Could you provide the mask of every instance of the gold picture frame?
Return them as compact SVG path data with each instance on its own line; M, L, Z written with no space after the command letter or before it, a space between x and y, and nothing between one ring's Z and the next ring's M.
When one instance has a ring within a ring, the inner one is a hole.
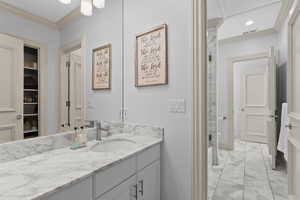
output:
M112 55L112 45L108 44L95 49L93 49L92 56L92 89L95 90L110 90L111 88L111 81Z
M142 33L136 35L135 68L135 86L138 87L154 86L163 85L168 85L168 41L167 24L164 24L154 28L149 31Z

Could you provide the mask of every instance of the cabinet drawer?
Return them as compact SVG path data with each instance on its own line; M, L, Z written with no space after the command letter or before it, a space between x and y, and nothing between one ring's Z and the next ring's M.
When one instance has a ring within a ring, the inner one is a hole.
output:
M133 176L124 182L108 192L103 195L96 200L131 200L136 199L136 192L135 188L136 182L136 176Z
M160 144L158 144L144 151L139 154L138 154L137 158L137 162L138 170L140 170L144 168L155 161L160 159Z
M136 157L132 157L119 163L117 163L113 166L105 170L100 172L95 175L95 193L96 197L98 197L109 190L113 188L136 173Z
M91 200L93 199L92 194L92 178L89 178L85 180L71 186L67 188L63 188L62 191L60 191L48 197L42 199L45 200Z

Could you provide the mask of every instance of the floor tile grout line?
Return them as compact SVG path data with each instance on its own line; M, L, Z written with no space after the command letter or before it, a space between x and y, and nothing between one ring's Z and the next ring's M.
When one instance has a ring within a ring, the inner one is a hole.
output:
M267 165L266 167L266 163L267 159L266 161L265 158L263 151L262 145L260 145L261 154L263 159L263 162L265 167L267 178L268 183L272 194L273 200L275 200L274 190L273 190L269 175L269 171Z

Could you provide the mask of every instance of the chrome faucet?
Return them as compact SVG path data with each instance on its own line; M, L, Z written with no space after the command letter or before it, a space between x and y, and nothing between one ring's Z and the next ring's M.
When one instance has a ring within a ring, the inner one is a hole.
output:
M108 132L109 130L109 128L102 128L101 121L97 121L96 124L97 130L96 137L96 141L102 141L102 131L104 131Z

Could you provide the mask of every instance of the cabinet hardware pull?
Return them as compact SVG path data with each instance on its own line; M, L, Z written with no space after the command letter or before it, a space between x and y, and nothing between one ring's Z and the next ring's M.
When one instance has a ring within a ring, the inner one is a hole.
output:
M131 196L137 200L138 198L138 188L137 184L134 184L133 186L134 192L135 193Z
M142 196L144 195L144 184L143 180L140 180L139 182L140 188L140 190L139 191Z

